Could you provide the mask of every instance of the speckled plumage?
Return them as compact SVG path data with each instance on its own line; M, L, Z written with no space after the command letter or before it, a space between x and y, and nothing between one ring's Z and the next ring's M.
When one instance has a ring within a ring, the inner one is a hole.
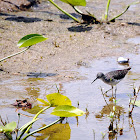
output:
M112 86L118 84L125 76L131 68L127 68L127 69L112 71L105 74L101 73L103 72L98 73L96 78L92 83L96 80L99 79L101 79L103 82Z

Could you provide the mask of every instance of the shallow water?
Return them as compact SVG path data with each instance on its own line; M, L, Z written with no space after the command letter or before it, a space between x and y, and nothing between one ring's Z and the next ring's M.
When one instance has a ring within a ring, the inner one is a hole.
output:
M108 128L110 124L110 120L107 116L105 111L102 117L101 113L106 105L106 104L101 93L100 87L102 87L104 91L108 90L110 87L102 82L101 80L98 80L92 84L91 83L95 78L97 73L100 72L106 73L107 72L118 69L123 69L129 67L126 65L118 65L116 57L107 57L94 60L86 67L82 66L72 71L77 71L80 75L84 77L84 80L73 81L64 83L60 81L56 83L62 94L65 95L71 99L73 106L77 106L79 101L79 108L84 111L88 110L90 115L86 116L86 115L82 116L77 119L74 117L64 120L62 124L57 124L52 127L37 134L35 134L36 137L33 136L29 138L33 140L35 139L39 140L46 139L53 139L69 140L67 139L76 140L78 139L83 140L87 139L89 140L98 139L102 139L103 134L106 134L104 139L108 139ZM22 113L19 126L20 127L27 122L31 120L33 116L37 113L40 108L36 105L40 102L36 102L36 98L41 98L46 100L45 95L52 93L57 92L56 86L52 78L54 77L37 78L29 77L22 75L13 75L7 74L7 78L0 78L0 96L1 94L0 103L0 114L5 121L7 117L10 123L12 120L17 122L18 118L17 112ZM140 118L139 108L135 106L133 113L133 124L131 118L128 118L128 114L129 94L133 95L133 84L139 87L140 79L140 65L139 61L140 59L139 50L134 54L126 54L122 57L130 58L130 62L129 66L132 68L125 78L117 85L117 98L118 102L117 105L123 108L126 113L120 116L119 128L123 128L123 135L116 135L117 139L121 140L130 139L140 138L139 130L140 128L139 118ZM55 116L49 115L52 109L48 109L44 114L42 114L38 117L42 118L38 122L33 125L32 131L39 128L45 124L49 124L57 119ZM17 99L24 99L27 98L33 105L33 109L29 110L16 110L16 108L11 105ZM138 46L136 47L139 48L139 36L126 40L127 43L132 43L132 47ZM135 10L135 6L129 10ZM107 94L111 97L111 91ZM109 104L109 98L106 98L106 99ZM118 9L115 4L116 11ZM138 101L140 98L138 95ZM55 15L58 17L58 14ZM27 115L29 116L22 116ZM103 9L103 7L100 8Z
M140 44L140 36L136 36L138 37L131 38L126 41L129 43Z
M121 65L117 63L117 58L113 57L109 57L105 58L101 58L92 62L90 62L89 67L82 66L74 71L79 71L79 74L85 77L85 80L73 81L65 83L60 82L56 83L60 89L60 92L70 98L72 102L73 106L77 106L79 101L79 108L84 111L89 110L89 116L83 115L85 116L78 117L78 121L75 117L69 118L62 123L64 124L56 124L52 130L45 131L45 130L40 133L38 138L33 137L29 139L63 139L64 136L58 134L61 133L65 133L65 138L74 140L79 138L84 140L85 139L101 139L103 134L106 134L104 139L108 139L108 129L110 121L105 112L102 117L100 117L101 111L106 104L101 93L100 87L102 87L104 91L108 90L110 87L102 82L101 80L97 80L92 85L91 83L95 78L97 73L100 72L106 73L107 72L118 69L123 69L128 67L128 65ZM13 75L1 80L0 85L1 89L0 93L1 97L0 101L1 105L0 109L2 118L5 119L7 115L9 121L17 121L18 117L16 112L16 108L9 104L14 103L16 99L23 99L27 98L32 102L34 107L36 111L32 110L18 110L19 112L29 116L33 116L40 109L37 106L37 102L35 99L39 97L45 99L45 95L50 93L57 92L55 84L50 81L51 77L41 78L31 78L24 75L24 76ZM139 108L135 106L133 113L133 126L128 116L129 94L133 95L133 84L139 87L140 78L140 74L139 70L140 66L139 62L140 56L139 54L128 54L123 57L129 58L130 60L129 66L132 68L125 78L117 85L117 98L118 102L117 105L123 108L126 113L121 115L119 125L123 129L123 135L117 135L118 139L126 139L130 138L133 139L136 135L139 139L140 135L138 132L140 128L139 117L140 117ZM43 114L39 118L43 118L37 122L34 126L32 130L42 126L44 124L48 124L57 119L58 118L54 116L48 115L52 109L46 111L47 116ZM26 117L21 115L20 126L32 119L30 117ZM111 97L111 91L107 94ZM107 102L109 103L108 98L106 98ZM140 98L138 96L138 101Z
M89 139L93 139L93 131L94 129L96 139L101 139L102 135L101 132L106 133L108 129L110 122L109 118L104 116L101 118L96 118L96 114L100 114L99 112L101 111L106 104L101 93L100 86L102 87L104 91L108 90L110 87L102 82L101 80L98 80L91 85L91 83L96 77L97 72L101 72L105 73L113 70L126 68L129 66L124 65L120 65L115 61L118 59L111 57L113 58L106 58L92 62L90 67L89 68L81 67L78 71L88 79L82 81L72 82L63 85L66 90L66 95L72 99L72 100L76 106L77 101L79 101L81 109L85 110L84 108L88 107L87 108L90 113L86 120L85 120L81 117L78 118L81 120L81 124L79 120L79 122L82 126L86 126L84 129L80 128L74 131L75 132L75 136L73 136L73 140L76 136L78 130L80 134L81 129L83 130L82 134L82 138L85 139L87 136ZM124 134L120 137L118 133L118 139L126 139L135 137L133 128L130 128L129 120L128 116L129 94L133 95L133 84L134 84L139 87L140 75L139 69L140 67L137 60L139 60L140 55L134 55L130 54L126 56L130 59L130 64L129 64L132 68L125 78L117 85L117 98L118 102L117 105L124 108L124 111L128 113L121 116L120 123L120 127L124 127ZM137 134L139 130L139 120L138 118L140 117L139 108L135 108L133 116L134 120L135 128ZM111 97L111 92L107 94ZM108 135L107 133L105 139L107 139ZM140 136L138 133L136 137ZM75 101L73 101L74 99L78 99ZM138 99L140 99L139 96Z

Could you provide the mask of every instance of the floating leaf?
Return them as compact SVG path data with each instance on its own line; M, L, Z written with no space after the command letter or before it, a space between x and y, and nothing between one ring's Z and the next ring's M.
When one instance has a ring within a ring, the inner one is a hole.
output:
M27 35L20 39L17 45L18 46L20 47L18 48L31 46L33 45L46 40L47 38L39 34L30 34L28 35Z
M81 116L85 114L86 113L81 110L73 106L67 105L61 105L63 106L58 106L53 110L51 114L54 115L61 117L68 117Z
M9 123L2 127L0 129L3 129L3 132L12 132L16 127L16 122L12 122L10 123Z
M34 106L32 107L34 108L28 109L25 111L29 113L32 114L36 114L41 110L44 108L39 106L40 105L36 105Z
M40 98L38 98L36 99L44 104L42 105L49 106L50 106L50 103L49 103L44 100Z
M63 95L59 93L54 93L46 95L47 98L52 107L54 107L62 105L71 105L71 101L68 97Z
M71 5L74 6L86 6L86 1L84 0L61 0L61 1Z

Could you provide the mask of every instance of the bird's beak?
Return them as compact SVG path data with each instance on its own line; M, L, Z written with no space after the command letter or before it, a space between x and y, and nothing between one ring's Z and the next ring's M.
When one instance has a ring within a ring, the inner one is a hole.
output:
M91 84L97 80L99 78L96 78Z

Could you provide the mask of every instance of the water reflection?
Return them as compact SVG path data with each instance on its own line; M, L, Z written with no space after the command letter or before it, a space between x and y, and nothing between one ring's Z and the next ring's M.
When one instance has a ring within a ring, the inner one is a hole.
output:
M24 110L23 108L23 110L31 114L36 114L41 110L44 108L39 106L40 105L36 105L34 106L32 107L34 108ZM44 112L43 113L44 115Z
M18 113L15 113L15 108L9 108L9 104L13 103L17 99L30 99L34 104L32 110L20 110L20 113L33 117L38 111L42 109L40 106L36 105L37 103L36 98L46 99L46 94L57 92L58 88L60 92L68 97L72 100L72 105L77 107L77 101L79 105L79 108L88 113L85 116L73 118L68 118L68 123L62 124L57 124L39 133L31 138L40 140L43 139L70 139L74 140L79 138L84 139L101 139L102 135L102 132L106 134L104 139L116 139L118 138L123 140L134 137L139 138L140 134L138 132L140 127L139 123L136 123L136 119L139 122L140 115L139 108L135 108L133 116L134 120L128 118L128 114L124 112L128 112L129 98L127 94L132 94L133 90L133 83L139 83L140 78L139 67L140 65L138 60L140 56L136 55L130 55L130 66L135 65L125 78L117 86L117 98L118 102L116 106L116 119L109 119L110 112L113 112L113 108L114 104L110 101L108 97L106 98L108 105L105 102L99 89L100 86L104 87L104 90L109 89L109 86L104 84L102 81L97 81L94 85L90 85L99 70L105 73L117 69L122 69L129 66L124 65L120 65L116 62L116 58L106 58L99 60L94 61L90 67L81 67L77 70L81 75L87 77L83 80L75 81L64 83L60 82L62 81L57 82L57 89L55 84L51 77L40 78L20 77L14 77L4 80L0 83L1 89L1 106L6 104L7 106L1 108L1 113L3 116L8 113L9 121L13 121ZM33 125L33 129L37 129L39 127L43 124L47 124L53 121L54 116L50 115L50 109L39 116L41 118L39 123ZM23 115L21 122L21 126L30 119L24 116ZM111 96L111 92L107 94ZM94 136L93 133L93 128L94 130Z
M138 138L136 132L135 125L134 127L134 122L132 117L133 116L129 117L129 127L130 131L132 127L133 130L135 135L135 139L137 139Z
M113 106L114 108L114 104L115 106L116 108L116 115L120 115L120 114L124 113L124 108L118 105L115 105L115 104L111 103L109 104L104 106L100 112L101 116L109 115L111 111L112 113L113 111Z
M36 98L34 99L38 98L39 94L40 96L40 88L36 87L28 87L24 89L28 92L26 93L31 97Z
M70 123L64 123L66 124L59 123L61 124L56 124L46 129L41 131L41 132L38 133L41 135L37 136L36 135L36 140L45 140L43 139L52 140L68 140L70 139L71 131L69 124ZM42 127L46 126L47 125L43 124Z

